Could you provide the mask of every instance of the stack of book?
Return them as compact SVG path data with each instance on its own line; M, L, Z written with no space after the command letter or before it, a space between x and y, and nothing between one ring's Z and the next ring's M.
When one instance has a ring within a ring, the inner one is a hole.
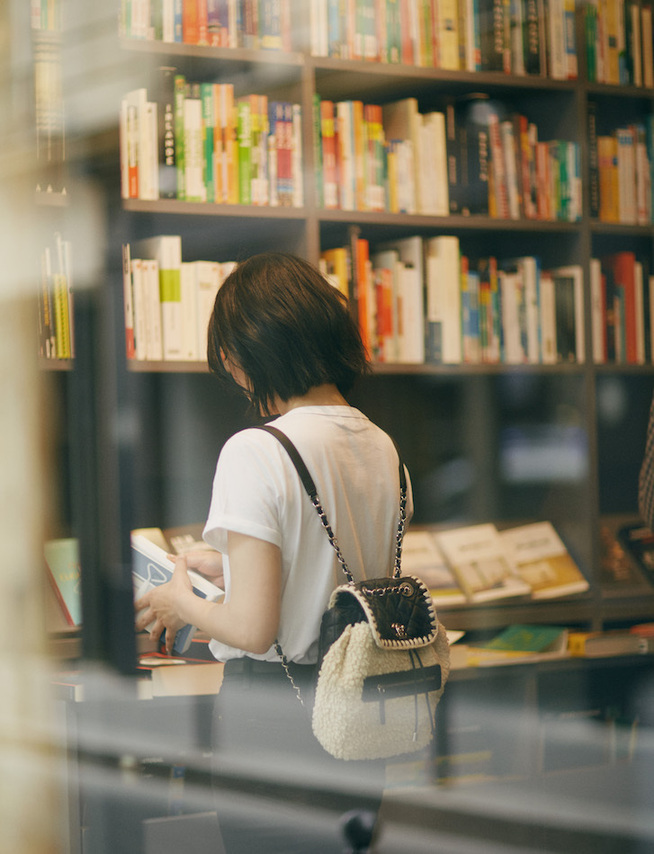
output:
M433 238L409 237L371 247L368 240L360 237L350 246L324 250L320 258L323 271L347 295L355 300L362 337L373 358L378 362L452 364L536 364L583 363L585 356L583 309L583 274L580 264L542 270L540 260L534 256L499 259L492 255L473 260L461 252L458 236L442 235Z
M311 0L310 34L312 55L337 58L405 64L454 70L481 71L501 71L518 75L535 74L560 79L577 78L577 55L575 37L575 4L571 1L544 0L540 3L530 0L510 4L487 0L352 0L350 15L345 5L319 0Z
M619 0L588 0L584 5L584 26L586 41L587 76L590 81L618 85L654 87L652 8L650 3Z
M207 328L218 289L234 267L234 262L199 261L183 262L181 235L162 235L123 246L123 278L126 355L128 359L155 361L205 361L207 354Z
M119 23L121 35L126 38L233 48L291 50L291 0L176 0L121 0Z
M654 115L650 112L640 121L606 130L602 133L598 132L597 120L598 104L590 100L588 107L588 125L590 200L590 216L604 222L645 225L652 223L654 206L653 202L652 169L654 158Z
M654 362L654 276L649 272L651 268L647 259L639 259L633 251L626 250L591 259L591 302L593 337L593 358L596 363L647 364Z
M417 98L411 97L381 105L364 103L359 100L333 101L314 96L314 119L319 203L326 208L349 210L372 210L438 216L452 214L479 214L506 219L579 221L581 214L581 179L578 143L561 140L542 140L535 122L482 95L449 101L444 109L420 113Z
M185 201L299 207L303 205L301 106L296 103L269 100L267 96L254 94L236 97L232 83L193 83L173 69L164 68L154 94L143 87L131 91L122 99L120 115L121 198L148 200L171 198Z
M43 359L72 359L75 353L74 338L74 325L71 250L71 242L64 239L58 231L54 236L54 246L45 246L41 254L41 282L38 319L39 337L39 354Z
M403 551L403 572L420 576L429 588L438 607L462 604L474 605L518 597L536 600L547 600L581 593L589 589L588 582L552 524L545 520L499 531L494 523L485 523L444 530L425 529L409 530L406 535Z

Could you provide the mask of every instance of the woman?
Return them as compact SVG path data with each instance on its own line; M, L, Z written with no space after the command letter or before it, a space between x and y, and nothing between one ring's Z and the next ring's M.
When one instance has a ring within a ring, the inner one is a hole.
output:
M210 603L193 596L186 570L189 564L217 576L219 565L207 566L206 556L177 559L173 581L140 599L138 627L155 620L151 634L157 638L165 628L167 649L171 649L176 630L189 622L210 636L213 656L227 664L218 700L215 737L219 781L231 763L253 763L257 776L287 783L292 803L304 792L339 790L358 775L361 806L378 805L384 773L373 763L338 763L326 754L311 735L309 712L301 707L274 645L278 641L288 661L290 674L302 695L310 692L321 617L334 587L345 582L333 549L287 453L273 436L258 429L246 429L231 437L220 452L204 539L224 557L225 603ZM294 442L309 470L349 568L357 580L391 572L399 510L398 456L391 439L344 399L357 378L369 370L365 350L344 298L310 264L294 256L269 253L255 256L237 266L218 292L208 332L208 359L212 372L237 382L261 417L277 416L273 423ZM240 821L219 813L227 851L285 851L297 851L343 850L336 836L324 849L302 837L298 816L282 816L278 803L270 813L272 824L286 823L278 835L258 810L254 820ZM410 488L406 511L410 518L412 507Z

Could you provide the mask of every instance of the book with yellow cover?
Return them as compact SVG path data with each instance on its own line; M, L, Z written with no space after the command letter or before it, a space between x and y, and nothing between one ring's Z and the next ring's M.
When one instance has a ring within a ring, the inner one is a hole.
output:
M508 557L513 563L522 579L531 587L531 596L535 599L547 599L587 591L589 584L572 557L552 524L548 520L524 525L502 531L500 535Z
M506 556L502 540L494 523L483 523L440 532L436 535L438 544L442 551L447 562L470 603L479 603L504 598L529 595L532 589L518 574Z

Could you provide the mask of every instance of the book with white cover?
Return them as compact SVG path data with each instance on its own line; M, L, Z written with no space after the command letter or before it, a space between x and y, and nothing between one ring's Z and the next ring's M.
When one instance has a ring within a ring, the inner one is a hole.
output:
M208 326L214 306L216 295L222 282L221 266L220 262L204 261L192 262L197 304L197 322L196 335L198 358L204 361L207 357L207 334Z
M436 607L466 603L466 598L437 544L434 532L429 530L416 530L410 529L404 536L402 551L402 568L403 574L416 576L422 580L429 589Z
M529 596L531 587L519 576L507 557L502 540L496 527L492 522L475 525L439 532L437 536L437 542L469 601L473 603L478 603L516 596Z
M180 235L159 235L154 237L141 240L134 244L133 250L135 255L148 260L153 259L158 262L161 315L163 360L182 360L183 338L183 325L181 299L181 280L182 244Z
M141 534L133 534L131 539L132 551L132 570L135 601L154 588L171 580L176 565L168 557L165 551ZM223 597L224 591L190 568L188 572L195 595L213 602ZM188 624L177 632L172 651L173 655L182 655L188 648L197 629ZM149 625L145 630L149 630Z
M182 262L180 273L180 287L182 318L182 343L181 360L194 361L199 360L198 311L198 297L196 283L195 267L193 262Z
M399 305L399 317L398 330L400 362L423 364L425 356L425 339L424 278L423 241L420 236L412 236L381 244L378 247L379 252L395 251L404 268L400 273L398 285Z
M159 361L163 360L162 320L158 264L156 260L150 259L141 259L142 274L141 278L143 294L143 305L145 317L146 351L146 360Z
M462 360L461 295L460 280L460 261L459 238L455 236L442 235L425 240L426 290L427 324L441 324L442 360L443 364L460 364Z

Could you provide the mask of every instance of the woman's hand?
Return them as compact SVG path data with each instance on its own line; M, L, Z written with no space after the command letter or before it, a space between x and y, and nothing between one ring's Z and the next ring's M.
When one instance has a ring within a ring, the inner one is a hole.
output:
M220 588L224 589L223 562L222 554L216 550L210 549L197 549L192 551L187 552L184 556L187 562L187 567L196 571L208 579ZM170 554L168 556L174 563L178 556Z
M137 614L135 623L137 630L142 630L149 626L149 635L151 639L158 640L165 629L166 632L165 642L167 654L172 652L174 641L177 633L187 622L180 614L180 609L185 601L194 596L187 570L187 557L176 557L175 568L171 581L161 585L145 594L135 602L135 610Z

